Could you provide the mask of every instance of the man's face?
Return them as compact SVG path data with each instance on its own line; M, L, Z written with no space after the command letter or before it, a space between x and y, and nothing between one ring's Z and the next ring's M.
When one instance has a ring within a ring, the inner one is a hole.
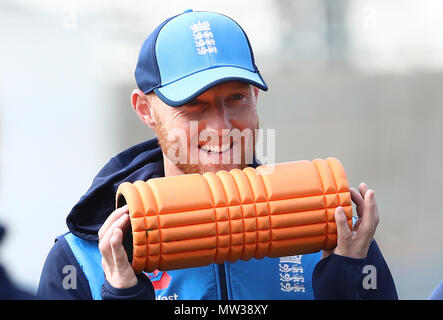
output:
M254 153L255 137L255 129L258 129L258 117L256 108L258 89L248 84L241 82L226 82L211 88L189 103L179 107L170 107L160 100L157 96L153 95L151 103L153 108L156 122L155 130L162 150L167 159L185 174L194 173L203 173L208 171L229 170L236 168L242 169L252 162L252 157Z

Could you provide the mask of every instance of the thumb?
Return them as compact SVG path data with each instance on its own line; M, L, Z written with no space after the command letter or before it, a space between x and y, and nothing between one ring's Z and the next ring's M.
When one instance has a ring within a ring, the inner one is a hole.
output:
M337 236L338 246L341 241L345 241L346 242L351 240L352 238L352 234L348 224L346 215L345 214L344 209L340 206L336 208L335 213L335 220L337 228Z

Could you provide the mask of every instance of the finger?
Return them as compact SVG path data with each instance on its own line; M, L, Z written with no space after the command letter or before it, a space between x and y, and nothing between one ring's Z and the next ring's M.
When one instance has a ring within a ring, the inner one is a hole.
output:
M99 243L99 249L102 256L101 263L102 263L102 267L105 273L109 272L109 271L114 269L114 264L112 256L112 252L110 248L110 245L105 243L104 241L103 241Z
M361 224L361 228L367 236L367 237L372 238L379 222L379 217L377 205L375 198L375 192L370 189L366 192L365 199L365 207Z
M115 228L117 229L114 229L113 234L110 240L111 247L114 265L117 270L121 270L126 269L129 265L129 263L127 255L124 249L122 244L123 236L123 231L120 229Z
M368 190L368 187L366 183L361 183L359 186L359 190L362 197L363 198L365 198L365 195Z
M355 189L351 188L350 187L350 192L352 201L356 204L357 217L361 218L363 214L364 206L365 203L363 198Z
M111 246L110 241L115 229L119 229L123 232L128 224L129 218L129 214L124 214L124 215L112 223L112 224L108 229L102 238L99 243L99 249L105 262L109 265L112 270L114 266L114 262L112 250Z
M112 276L112 271L114 267L113 265L109 265L109 264L105 258L103 257L102 256L101 262L103 270L107 279L109 279L108 275L111 276Z
M353 188L348 189L350 190L352 200L357 204L355 205L360 205L364 203L364 199L359 192L358 192Z
M337 245L339 246L343 243L345 244L351 240L352 238L352 234L348 224L347 218L345 214L344 209L340 206L336 208L335 213L335 220L337 227Z
M111 225L123 215L123 214L128 213L128 207L126 204L125 206L118 208L111 213L104 223L100 229L98 233L99 238L100 242L101 240L108 230Z
M127 230L127 228L129 225L129 220L130 222L129 216L127 213L123 213L118 219L113 222L104 235L102 241L109 243L110 239L110 238L113 234L115 229L119 229L123 231Z
M352 234L356 234L357 233L362 220L363 219L357 219L353 225L352 230Z

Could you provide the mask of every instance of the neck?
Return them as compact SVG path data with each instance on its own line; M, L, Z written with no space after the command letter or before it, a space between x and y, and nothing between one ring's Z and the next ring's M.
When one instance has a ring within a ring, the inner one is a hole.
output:
M171 162L167 156L163 153L164 172L165 176L165 177L172 176L183 175L184 173Z

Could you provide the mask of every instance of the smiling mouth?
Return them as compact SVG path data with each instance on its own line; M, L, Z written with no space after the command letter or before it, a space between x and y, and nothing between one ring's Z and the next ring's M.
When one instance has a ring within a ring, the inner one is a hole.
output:
M222 153L227 151L230 149L231 149L233 143L231 141L230 143L219 145L210 145L209 143L201 146L199 146L199 149L209 153L211 154L214 153Z

